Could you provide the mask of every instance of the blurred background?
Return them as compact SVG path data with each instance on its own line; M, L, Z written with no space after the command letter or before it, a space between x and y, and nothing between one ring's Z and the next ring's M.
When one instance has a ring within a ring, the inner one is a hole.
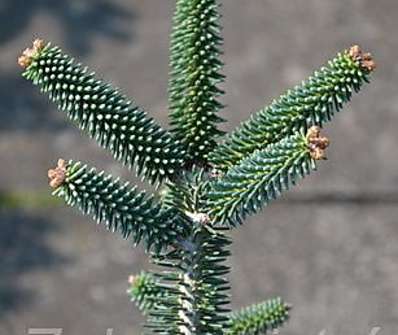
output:
M398 328L398 111L398 62L398 2L390 0L245 0L224 0L225 72L227 76L224 117L228 119L225 129L230 130L285 89L298 83L339 51L356 42L373 53L379 65L373 80L325 130L332 141L328 161L321 164L319 171L302 182L301 186L274 203L233 233L234 240L231 280L233 307L238 307L280 295L295 306L291 320L281 333L286 335L305 334L315 335L325 329L328 334L368 334L373 326L382 326L382 334L394 334ZM149 267L141 249L133 250L130 244L49 197L46 173L59 157L82 160L126 179L131 179L130 173L70 124L32 85L21 78L16 58L36 35L59 45L136 99L153 116L167 124L166 95L168 64L168 34L175 0L0 0L0 330L1 334L17 335L26 334L29 327L64 328L64 335L82 334L91 335L105 334L107 328L114 328L114 335L139 334L143 320L125 295L128 275Z

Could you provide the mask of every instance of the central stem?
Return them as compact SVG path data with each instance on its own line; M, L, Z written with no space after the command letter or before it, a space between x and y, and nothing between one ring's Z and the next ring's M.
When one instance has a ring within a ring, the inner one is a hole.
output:
M182 322L180 329L181 333L186 334L223 334L225 330L227 319L225 314L229 311L223 306L229 302L225 291L229 289L229 285L224 276L229 273L229 267L223 264L230 253L224 249L230 244L230 240L224 236L221 232L213 230L205 225L199 225L194 228L191 236L187 239L191 247L183 252L180 264L181 271L178 286L179 291L181 294L179 314Z
M202 170L183 173L179 182L168 186L163 193L163 204L178 209L179 214L187 224L189 233L179 238L174 250L170 251L163 255L155 257L154 262L168 269L157 276L162 280L158 287L166 292L163 299L156 310L151 313L150 327L163 334L200 335L204 334L223 335L228 326L228 309L224 306L229 304L228 290L229 286L226 276L229 272L229 268L225 263L230 254L228 250L231 243L230 239L224 235L222 229L211 227L209 218L204 209L203 202L207 195L208 173Z

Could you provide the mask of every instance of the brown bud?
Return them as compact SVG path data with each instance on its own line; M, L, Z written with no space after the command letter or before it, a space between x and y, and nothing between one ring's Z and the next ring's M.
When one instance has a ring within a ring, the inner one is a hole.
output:
M22 54L18 59L18 63L22 68L26 68L31 64L34 57L45 47L45 43L43 40L39 39L35 39L33 42L33 46L30 48L25 49Z
M128 283L131 285L134 285L137 279L137 277L133 275L130 275L128 279Z
M348 51L349 56L356 62L358 62L360 66L370 72L371 72L376 69L376 64L371 54L363 52L363 50L357 45L353 45Z
M67 164L65 160L61 159L59 159L57 165L54 169L50 169L48 172L48 178L50 179L49 184L52 188L57 188L61 186L64 182L66 178Z
M313 126L308 130L306 138L308 143L308 147L310 152L311 157L315 160L319 160L326 159L326 155L325 151L329 145L330 143L329 139L320 135L320 128L316 126Z

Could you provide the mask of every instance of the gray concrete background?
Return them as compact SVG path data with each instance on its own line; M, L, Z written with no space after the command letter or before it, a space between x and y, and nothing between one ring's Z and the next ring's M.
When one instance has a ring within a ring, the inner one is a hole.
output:
M332 140L328 162L322 164L318 172L305 180L301 185L235 231L231 273L233 307L240 307L278 294L295 305L290 321L281 334L317 334L325 328L328 334L368 334L372 326L381 325L383 335L395 334L398 328L398 209L397 90L398 2L391 0L245 0L224 0L226 97L223 116L229 120L224 129L230 130L285 89L298 83L338 51L356 43L373 52L379 66L373 80L327 128L327 133ZM80 159L128 179L129 173L77 130L22 78L15 60L21 50L31 43L32 36L41 36L58 44L129 94L166 126L166 94L168 63L168 35L174 0L63 0L1 0L0 7L0 192L47 192L46 170L59 157ZM129 243L93 224L72 210L63 206L37 209L0 209L0 334L25 335L28 327L64 327L64 334L104 335L107 328L114 328L114 335L138 334L143 320L124 294L128 275L149 267L142 251L132 249Z

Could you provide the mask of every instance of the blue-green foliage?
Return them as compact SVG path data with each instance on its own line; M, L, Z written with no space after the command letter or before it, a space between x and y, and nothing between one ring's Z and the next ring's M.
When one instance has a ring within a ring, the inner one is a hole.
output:
M152 262L161 269L132 278L128 292L139 308L149 316L146 327L157 334L172 335L258 335L280 327L287 320L289 307L278 298L230 314L229 305L228 259L231 241L226 231L240 224L247 216L255 213L316 168L315 161L323 159L328 140L319 136L319 127L332 117L367 80L375 65L371 57L356 46L339 54L305 82L284 94L224 138L223 144L217 145L217 138L223 134L217 127L221 121L218 112L223 107L219 100L223 92L219 87L224 78L222 74L222 42L218 0L177 0L170 49L169 108L172 129L168 131L162 128L140 108L116 89L98 79L59 48L39 40L19 58L19 64L25 68L24 76L38 86L72 120L128 167L134 167L141 176L153 183L165 182L156 197L77 162L60 160L57 168L49 171L50 185L55 188L54 194L106 226L136 244L141 243L150 254Z
M153 196L149 195L142 191L138 191L136 187L132 187L127 183L122 183L103 172L97 172L94 168L90 168L78 162L69 161L65 181L53 194L63 198L68 205L77 207L85 214L92 215L97 222L103 222L109 230L121 233L124 238L130 238L136 245L143 240L146 250L152 249L157 252L176 243L177 237L184 236L186 229L185 224L175 214L173 209L163 209L160 203L155 200Z
M230 325L229 330L225 333L228 335L256 335L265 334L269 331L273 331L279 329L287 320L289 316L289 311L291 308L288 304L284 303L281 298L276 298L244 308L237 312L232 313L230 319Z
M298 134L288 137L275 144L271 144L264 149L255 152L243 160L237 165L230 169L225 176L214 182L210 186L208 209L213 221L215 225L223 225L227 224L234 226L241 223L246 216L257 212L265 205L280 195L282 191L288 190L289 188L315 168L315 164L309 153L309 149L306 138L302 134Z
M206 162L208 153L215 148L217 137L223 134L216 125L223 120L217 115L222 105L217 99L223 92L217 85L223 81L224 77L220 72L223 64L220 58L222 41L218 9L219 5L217 0L178 0L174 19L174 25L171 39L170 56L169 101L171 123L175 134L184 144L188 153L188 159L197 162Z
M170 178L183 163L184 150L178 141L162 128L139 107L116 89L96 78L94 73L77 63L59 48L47 45L25 71L24 76L40 87L41 91L47 93L52 101L56 103L61 111L65 112L80 128L84 130L102 146L110 150L116 159L121 161L128 166L137 168L137 173L146 177L151 182L161 181L165 178Z
M209 161L215 168L226 171L255 150L260 150L271 143L275 143L297 131L305 131L313 125L322 126L325 122L330 121L335 113L341 110L344 104L350 100L353 92L358 92L364 83L369 82L369 70L362 67L359 62L350 57L348 50L339 54L324 67L314 73L308 80L288 91L263 109L251 117L248 121L244 122L234 131L226 136L225 141L209 154Z
M230 269L225 263L226 259L230 254L228 248L231 242L220 229L215 229L193 223L192 232L188 238L184 240L182 247L162 256L156 256L153 261L156 264L161 266L167 270L158 275L160 281L156 284L165 292L166 299L159 299L160 303L153 308L149 313L148 327L158 334L206 334L223 335L228 326L228 314L229 310L226 306L229 302L228 292L229 286L226 276Z
M135 276L131 276L130 281L130 285L127 291L128 295L130 296L131 300L135 302L138 308L145 314L149 311L155 308L160 304L161 300L165 298L165 290L159 287L158 281L154 275L150 273L145 272L141 272L140 274Z

